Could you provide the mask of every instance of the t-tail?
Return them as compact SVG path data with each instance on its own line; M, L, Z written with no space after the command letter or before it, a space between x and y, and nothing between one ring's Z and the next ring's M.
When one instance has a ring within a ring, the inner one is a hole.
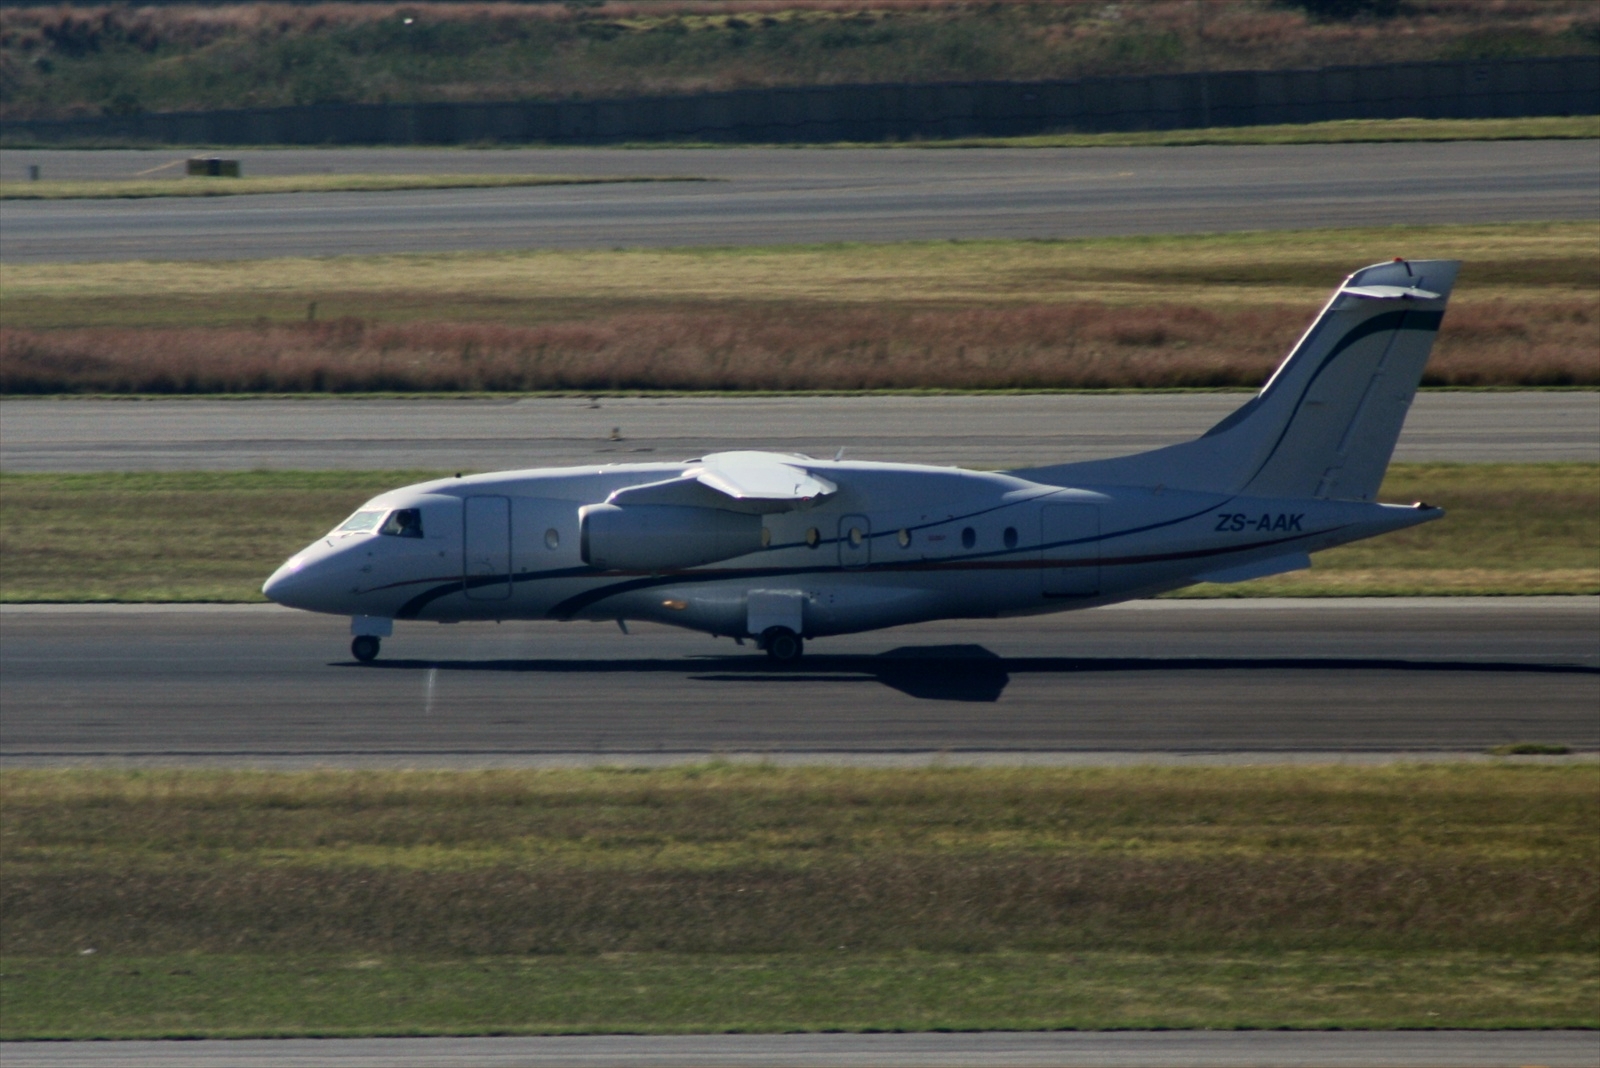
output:
M1054 485L1152 485L1262 497L1374 500L1433 345L1460 263L1452 260L1394 261L1361 269L1348 277L1258 394L1198 439L1137 455L1012 472L1022 477Z

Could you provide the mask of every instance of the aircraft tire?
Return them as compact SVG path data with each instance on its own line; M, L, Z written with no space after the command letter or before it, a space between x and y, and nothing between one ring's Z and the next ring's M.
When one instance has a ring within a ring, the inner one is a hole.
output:
M374 636L362 635L354 638L351 644L351 654L359 661L364 663L372 661L377 657L380 647L380 639Z
M803 637L784 627L770 627L763 633L761 643L769 658L778 664L795 664L801 659L804 648Z

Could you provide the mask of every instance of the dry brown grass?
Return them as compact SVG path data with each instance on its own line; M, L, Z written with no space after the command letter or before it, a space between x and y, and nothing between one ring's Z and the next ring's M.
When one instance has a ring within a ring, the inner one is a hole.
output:
M11 326L229 325L287 316L303 320L308 300L321 302L322 314L409 320L543 321L551 304L705 303L902 304L930 307L1098 302L1125 305L1293 305L1308 317L1339 279L1357 267L1390 257L1463 259L1466 264L1452 303L1509 300L1524 304L1595 298L1600 285L1600 221L1578 221L1346 228L1045 240L917 241L870 244L615 250L531 250L266 259L8 264L0 275L0 324Z
M386 323L355 319L249 328L0 330L0 391L11 394L409 391L491 391L993 389L1259 386L1306 325L1305 309L1281 307L1123 306L1081 303L997 308L926 309L827 307L718 306L636 311L528 326L447 322ZM1451 309L1425 380L1430 385L1600 385L1600 315L1590 301L1573 300L1530 307L1494 302Z
M985 388L1067 388L1258 385L1291 345L1338 277L1388 251L1468 261L1429 369L1429 385L1592 385L1600 383L1600 226L1588 221L1047 241L918 242L763 248L473 253L161 263L127 262L9 266L0 283L0 391L13 393L241 391ZM313 303L330 322L305 322Z

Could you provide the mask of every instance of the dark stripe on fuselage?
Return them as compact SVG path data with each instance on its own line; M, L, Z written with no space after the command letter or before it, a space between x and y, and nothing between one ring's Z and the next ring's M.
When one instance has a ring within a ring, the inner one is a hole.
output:
M848 569L837 567L749 569L702 569L637 578L578 594L552 607L547 613L548 618L567 620L580 611L611 597L637 590L680 583L698 578L703 581L787 577L848 571L852 574L921 572L928 573L971 571L1019 571L1081 567L1124 566L1202 558L1236 553L1303 540L1340 529L1336 527L1288 537L1214 548L1119 557L1062 560L1040 559L980 562L975 560L925 561L865 565Z
M720 580L737 576L763 577L826 573L847 570L854 572L881 571L892 568L906 569L912 565L867 564L848 568L838 563L797 568L752 568L711 572L701 569L665 573L666 577L655 574L589 592L597 595L596 600L652 585L682 580L682 576L714 574ZM395 618L415 618L422 609L435 600L466 589L508 582L514 583L549 579L599 576L619 573L581 567L502 576L486 576L465 581L459 579L441 580L439 585L410 599L397 610ZM970 570L992 565L971 565L962 562L1017 554L1123 537L1188 521L1227 505L1234 498L1226 498L1203 509L1169 520L1085 538L1039 544L1035 546L973 554L941 561L917 561L917 570ZM959 522L1000 509L988 508L968 515L926 524L930 528ZM1008 562L1005 566L1067 566L1042 564L1038 561ZM1037 496L1018 503L1029 503L1057 492L1052 489ZM558 605L558 609L587 595L581 594ZM772 549L796 548L804 542L776 546ZM419 580L409 580L382 588L413 584ZM836 544L842 539L830 539L818 545ZM556 618L568 618L570 613L559 617L553 608L549 614Z
M456 578L411 579L361 591L365 593L425 582L435 582L439 585L414 597L401 606L394 618L415 618L422 608L433 601L452 593L499 583L600 575L609 573L586 566L514 575L508 579L504 576L485 576L464 581ZM901 529L916 531L968 521L993 512L1030 503L1059 492L1059 488L1045 488L1033 496L980 509L974 512L916 525L892 528L867 535L867 539L884 538L897 534ZM770 546L766 551L800 548L808 543L801 541ZM814 549L842 543L845 539L836 537L820 538ZM807 570L834 570L832 566ZM786 573L780 569L771 573Z

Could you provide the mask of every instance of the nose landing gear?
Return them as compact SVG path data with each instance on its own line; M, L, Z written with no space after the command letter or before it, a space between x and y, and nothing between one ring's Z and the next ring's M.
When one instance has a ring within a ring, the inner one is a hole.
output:
M802 637L786 627L774 626L763 632L760 639L760 645L766 652L770 660L776 663L786 665L796 664L801 659L804 648L804 642Z
M351 645L351 652L355 659L363 663L372 661L377 657L380 647L380 638L369 635L360 635L353 639Z

